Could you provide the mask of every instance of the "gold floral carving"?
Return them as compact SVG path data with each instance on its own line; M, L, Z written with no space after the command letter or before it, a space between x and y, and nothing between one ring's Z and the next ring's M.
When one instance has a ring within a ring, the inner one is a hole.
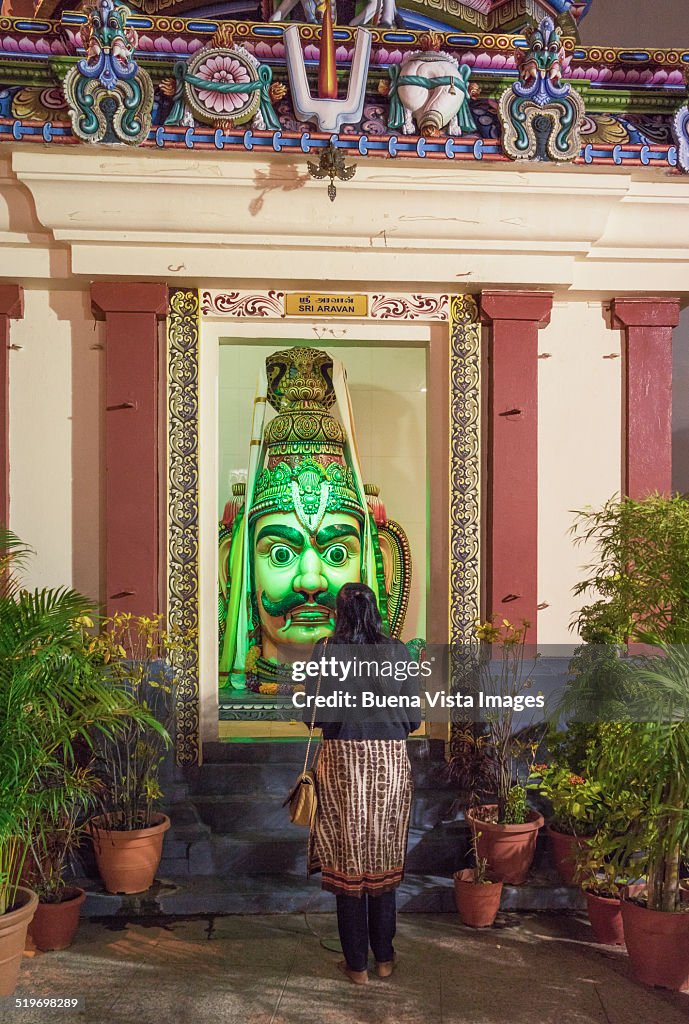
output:
M199 616L199 447L198 424L199 402L199 330L200 317L198 292L193 290L170 290L168 325L168 617L171 626L192 631L198 638ZM184 766L198 763L200 751L199 712L199 661L197 649L185 653L178 678L175 746L177 763Z
M480 615L480 324L476 302L471 295L458 295L450 299L450 501L449 518L450 540L449 590L450 602L450 642L457 645L471 638Z

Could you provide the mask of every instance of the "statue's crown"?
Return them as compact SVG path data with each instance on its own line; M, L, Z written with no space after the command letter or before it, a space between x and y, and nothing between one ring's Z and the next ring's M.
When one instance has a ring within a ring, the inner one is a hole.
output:
M278 414L268 425L265 432L265 440L269 450L269 460L295 454L340 455L346 439L343 427L329 412L336 400L332 379L333 365L331 357L325 351L303 347L296 347L272 354L266 361L268 384L267 400Z
M345 457L346 434L342 425L330 412L336 401L333 379L333 361L326 351L300 346L274 353L266 359L267 381L267 401L278 414L266 426L263 439L267 450L267 463L258 476L249 513L251 519L271 511L294 511L309 528L327 512L342 511L364 518L363 496L359 496L352 471Z

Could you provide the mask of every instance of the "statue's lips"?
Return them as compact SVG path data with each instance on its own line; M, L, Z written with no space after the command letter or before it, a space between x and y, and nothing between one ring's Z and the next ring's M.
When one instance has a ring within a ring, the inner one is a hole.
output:
M292 625L296 624L311 625L317 625L329 623L331 616L330 611L324 607L319 605L305 605L297 608L292 611L291 616Z

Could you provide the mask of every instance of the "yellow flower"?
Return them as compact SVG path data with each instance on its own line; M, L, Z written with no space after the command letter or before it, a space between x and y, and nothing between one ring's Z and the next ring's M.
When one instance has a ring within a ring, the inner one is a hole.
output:
M245 671L250 672L255 670L258 660L261 656L261 647L256 645L250 648L245 659Z

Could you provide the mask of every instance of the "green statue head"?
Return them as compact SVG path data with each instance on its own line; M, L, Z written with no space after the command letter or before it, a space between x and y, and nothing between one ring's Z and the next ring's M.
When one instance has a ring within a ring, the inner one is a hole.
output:
M346 437L342 425L329 413L335 401L332 379L332 360L321 350L298 348L273 354L267 361L268 401L277 413L264 432L267 462L257 479L249 514L253 572L253 597L261 631L262 657L276 659L279 649L295 648L295 658L333 630L335 599L343 583L361 580L362 533L367 509L345 458Z
M237 686L243 671L264 693L278 687L274 665L306 656L316 641L333 633L336 596L344 583L365 581L375 590L385 626L401 623L407 598L398 590L395 621L388 621L388 595L393 579L406 581L408 555L403 540L395 563L395 541L378 535L385 513L376 488L364 488L352 436L353 427L343 369L323 350L299 347L274 353L266 359L264 383L255 400L260 424L267 404L277 414L254 434L247 486L236 486L221 527L220 560L220 674ZM335 404L346 407L344 418L349 430L330 412Z

